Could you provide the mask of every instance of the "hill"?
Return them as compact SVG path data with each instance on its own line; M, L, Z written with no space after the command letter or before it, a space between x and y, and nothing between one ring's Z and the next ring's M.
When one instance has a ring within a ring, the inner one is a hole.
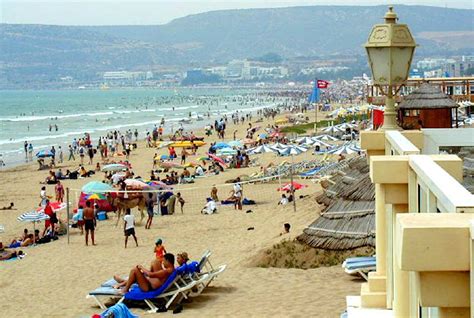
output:
M387 10L387 6L308 6L269 9L224 10L197 14L174 20L167 24L156 26L128 26L92 27L93 30L106 34L142 41L158 43L172 47L187 53L192 60L201 61L217 60L224 61L234 58L241 58L259 56L269 52L277 52L284 57L338 54L362 52L362 45L366 40L372 25L383 22L382 17ZM421 6L406 6L400 5L395 8L401 23L407 23L415 36L423 32L453 32L466 31L473 32L473 10L468 10ZM449 42L445 45L429 38L421 37L417 41L422 45L419 49L420 53L427 53L449 50ZM472 42L469 47L474 47Z
M235 58L254 58L273 52L285 58L304 56L330 57L335 54L355 55L364 53L362 47L373 24L381 22L387 6L310 6L267 9L225 10L192 15L174 20L164 25L146 26L68 26L0 24L0 85L57 80L61 76L71 76L77 79L98 79L100 72L111 70L146 70L172 65L198 66L213 63L223 63ZM455 50L464 49L470 52L474 47L474 42L462 40L473 37L473 11L422 6L400 6L395 7L402 23L408 23L420 46L417 50L417 56L438 53L446 55Z

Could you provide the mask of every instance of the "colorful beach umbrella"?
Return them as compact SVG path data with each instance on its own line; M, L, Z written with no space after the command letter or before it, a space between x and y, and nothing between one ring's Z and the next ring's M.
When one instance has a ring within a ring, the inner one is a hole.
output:
M209 153L208 156L215 161L225 166L226 166L226 165L225 161L221 158L220 158L215 155Z
M103 194L93 193L95 194L87 195L85 196L86 200L105 200L106 198L107 197Z
M278 188L278 191L292 191L292 189L295 190L299 190L303 188L307 187L307 185L305 185L295 182L291 182L284 184L282 187Z
M108 184L101 182L93 181L88 183L82 187L81 191L87 194L100 193L105 193L114 191L114 188Z
M50 205L53 211L56 212L65 209L67 206L67 204L62 202L50 202ZM36 212L44 212L44 207L42 206L43 207L38 207L36 210Z
M41 150L36 153L36 157L39 158L53 157L55 155L49 150Z
M105 165L101 170L103 172L113 172L126 170L128 167L122 164L107 164L109 165Z

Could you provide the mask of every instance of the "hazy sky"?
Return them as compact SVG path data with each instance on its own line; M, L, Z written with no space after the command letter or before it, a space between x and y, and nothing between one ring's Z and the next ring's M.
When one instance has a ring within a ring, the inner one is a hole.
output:
M106 25L161 24L166 23L173 19L191 14L222 9L264 8L273 7L284 7L302 5L381 5L393 4L426 5L443 7L473 9L473 0L332 0L328 1L322 0L291 0L276 1L258 0L229 0L225 1L219 0L138 0L134 1L110 0L49 0L45 1L37 0L0 0L0 22L5 23L30 23L68 25Z

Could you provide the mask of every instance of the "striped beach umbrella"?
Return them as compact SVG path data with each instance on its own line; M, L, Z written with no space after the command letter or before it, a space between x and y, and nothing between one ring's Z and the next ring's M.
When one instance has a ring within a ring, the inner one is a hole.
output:
M279 151L280 155L286 155L284 156L291 155L298 155L306 151L307 151L307 149L303 147L294 145L291 145L286 148Z
M50 217L46 214L42 212L30 211L31 212L26 212L21 215L17 217L18 221L23 222L32 222L34 227L33 232L34 238L33 242L36 242L35 232L36 230L36 223L44 221L50 219Z
M310 137L304 136L306 137L297 138L296 141L297 143L301 144L312 145L315 141L315 139Z
M269 153L274 153L278 152L277 150L270 147L266 145L262 145L255 148L249 150L249 153L252 154Z
M330 135L326 134L322 134L324 135L320 135L313 137L318 140L329 141L338 141L339 139Z

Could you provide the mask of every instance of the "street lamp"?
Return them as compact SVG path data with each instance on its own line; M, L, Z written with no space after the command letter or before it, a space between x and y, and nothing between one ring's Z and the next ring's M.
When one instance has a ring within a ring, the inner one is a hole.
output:
M393 130L398 129L396 118L395 102L394 98L408 77L410 67L416 44L407 25L396 23L397 17L391 5L388 12L384 15L385 23L374 25L368 39L365 45L373 78L374 85L378 87L386 97L385 101L384 122L381 130ZM385 93L382 86L387 86L387 90Z

